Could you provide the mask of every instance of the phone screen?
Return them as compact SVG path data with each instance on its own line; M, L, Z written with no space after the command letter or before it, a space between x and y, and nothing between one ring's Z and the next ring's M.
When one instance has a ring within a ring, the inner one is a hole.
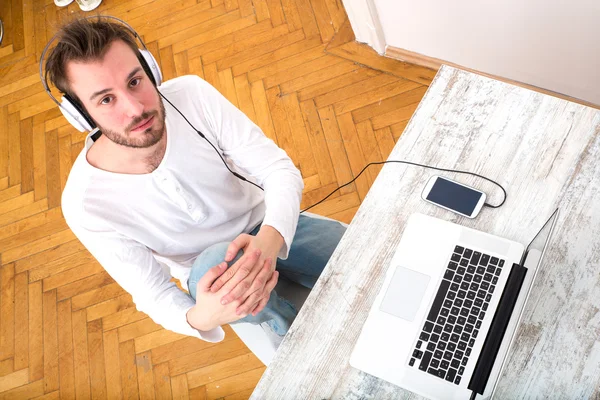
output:
M472 214L482 195L482 193L471 189L467 187L459 185L451 181L438 177L432 187L427 197L427 200L469 216Z

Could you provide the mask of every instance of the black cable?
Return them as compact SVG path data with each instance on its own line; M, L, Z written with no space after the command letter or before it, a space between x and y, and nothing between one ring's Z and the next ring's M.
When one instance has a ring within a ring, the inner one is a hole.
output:
M363 172L371 165L379 165L389 163L402 163L447 172L459 173L473 175L493 183L499 187L503 192L504 198L500 204L495 206L486 202L484 205L491 208L498 208L502 206L506 200L507 194L504 188L498 183L486 177L472 172L448 169L440 168L408 161L388 160L389 161L376 162L372 162L366 165L356 177L347 183L337 188L324 198L318 202L300 211L301 214L320 204L330 197L338 190L351 184L360 177ZM205 136L202 132L195 128L180 110L176 107L159 91L159 95L169 103L201 137L207 141L219 156L226 167L234 176L243 181L251 184L263 191L265 190L263 188L239 174L231 170L219 151L217 149Z
M504 198L500 204L495 206L488 203L484 203L484 207L485 206L493 208L498 208L503 205L506 200L507 194L504 188L498 183L490 179L475 173L464 171L440 168L408 161L388 160L389 161L376 162L372 162L366 165L356 177L349 182L339 187L332 192L323 199L311 206L301 211L302 213L316 206L324 201L332 195L338 190L354 182L369 166L373 165L377 165L389 163L401 163L423 167L437 170L447 172L452 172L473 175L481 178L493 183L499 187L500 187L504 194Z
M231 170L227 163L225 161L221 154L216 148L205 136L202 132L195 128L180 110L176 107L159 91L160 96L168 102L185 120L201 137L207 141L219 156L227 169L235 176L242 181L247 182L251 184L264 191L264 189L258 185L239 174Z

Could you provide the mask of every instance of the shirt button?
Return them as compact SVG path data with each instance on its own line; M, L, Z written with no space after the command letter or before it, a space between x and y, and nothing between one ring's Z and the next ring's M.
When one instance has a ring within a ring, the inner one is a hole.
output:
M188 209L191 210L192 209L192 205L188 205Z
M180 188L178 186L176 189L176 192L180 193L178 192L180 192Z

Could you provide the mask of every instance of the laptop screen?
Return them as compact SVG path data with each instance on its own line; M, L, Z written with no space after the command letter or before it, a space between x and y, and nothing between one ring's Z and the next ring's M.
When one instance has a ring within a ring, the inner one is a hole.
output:
M527 247L524 253L520 264L530 266L533 262L537 266L545 250L554 227L558 214L558 209L556 209ZM531 257L535 257L535 260L532 260Z

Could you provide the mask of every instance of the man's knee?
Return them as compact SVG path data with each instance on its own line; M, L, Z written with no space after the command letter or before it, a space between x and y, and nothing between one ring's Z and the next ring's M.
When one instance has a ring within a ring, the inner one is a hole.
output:
M204 250L196 259L192 267L188 281L188 288L191 296L195 299L196 297L196 286L199 280L213 267L224 261L229 242L221 242L213 245Z

